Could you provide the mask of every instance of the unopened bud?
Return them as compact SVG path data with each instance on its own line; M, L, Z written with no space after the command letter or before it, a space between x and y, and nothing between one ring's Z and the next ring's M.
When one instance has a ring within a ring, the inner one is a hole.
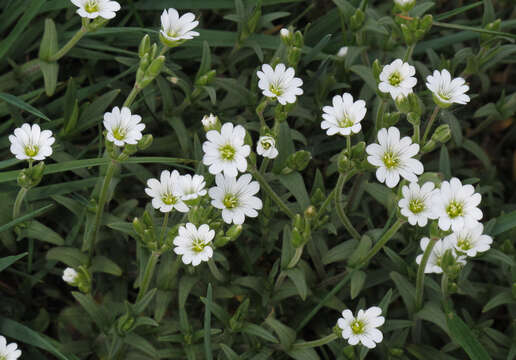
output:
M153 142L153 136L150 134L145 134L140 141L139 140L137 146L139 150L144 150L151 146Z
M229 241L234 241L239 237L242 232L243 227L241 226L243 225L232 225L228 230L226 233L226 235L229 239Z
M416 2L415 0L394 0L395 6L398 9L404 12L408 12L409 11L415 6Z
M449 125L448 124L445 124L438 126L434 132L431 138L433 141L441 143L445 143L449 141L451 137L451 130Z
M380 62L379 59L377 59L373 62L372 67L372 69L373 75L378 83L380 81L379 77L383 69L383 67Z
M301 234L299 230L297 228L293 228L291 234L291 241L292 245L294 248L298 248L304 245L304 238Z
M216 70L210 70L203 75L198 78L196 82L196 85L202 86L210 84L214 78L216 74Z
M302 171L306 168L309 163L311 159L311 155L308 151L302 150L300 150L289 156L286 163L288 167L294 170L298 171Z
M142 39L139 46L138 53L140 59L147 53L149 52L151 46L150 43L150 38L148 34L146 34Z
M348 47L344 46L346 47L342 47L338 50L337 55L338 57L343 58L347 55L348 51Z
M141 222L138 217L135 217L133 220L132 225L135 232L142 236L143 236L144 228L143 224Z
M351 17L350 20L350 27L352 31L356 31L360 29L363 25L365 20L365 14L359 7Z
M310 219L312 219L317 213L316 208L312 205L311 205L304 211L305 218Z

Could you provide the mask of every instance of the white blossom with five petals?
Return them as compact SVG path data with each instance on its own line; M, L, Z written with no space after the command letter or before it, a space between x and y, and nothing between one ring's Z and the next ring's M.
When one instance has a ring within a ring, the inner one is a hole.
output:
M275 99L282 105L286 105L288 103L296 103L296 97L303 94L302 86L303 82L300 78L295 77L295 70L291 67L287 68L282 62L273 69L269 64L263 64L261 71L256 72L259 79L258 86L262 91L263 95L270 98Z

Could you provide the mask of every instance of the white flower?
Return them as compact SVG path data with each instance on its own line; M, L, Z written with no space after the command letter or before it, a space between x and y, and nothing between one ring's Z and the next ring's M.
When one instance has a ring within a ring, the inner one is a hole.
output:
M366 151L369 155L367 159L369 163L377 167L376 176L381 183L385 182L388 187L392 188L397 185L401 176L412 183L417 181L417 176L423 173L424 169L422 163L418 160L411 158L419 152L419 144L413 144L411 138L407 136L400 139L400 132L395 126L388 129L383 128L378 133L378 144L371 144L366 147Z
M452 80L449 72L445 68L440 72L434 69L433 75L429 75L426 79L427 80L426 85L428 89L432 91L435 102L442 107L449 107L452 103L465 104L469 102L470 100L469 96L465 94L469 89L469 85L465 85L465 80L460 77L455 78Z
M290 31L286 28L282 28L280 31L280 36L283 38L289 38L290 36Z
M337 55L339 57L345 57L347 55L348 51L348 47L342 47L338 50Z
M210 113L209 115L205 115L202 119L201 121L205 131L216 129L217 125L219 122L218 117Z
M152 197L152 206L164 213L172 211L174 209L181 212L188 212L189 210L188 206L184 203L182 197L183 195L180 182L180 173L175 169L171 174L167 169L161 172L160 181L154 178L148 179L147 184L148 188L145 189L146 194Z
M179 187L181 195L181 199L184 201L192 200L202 196L206 195L207 191L205 188L206 183L204 177L201 175L193 175L187 174L179 177Z
M210 245L215 235L215 231L210 229L207 224L201 224L198 229L193 223L187 223L186 226L180 226L178 231L179 235L174 239L173 244L175 245L174 252L179 255L182 255L182 260L184 264L191 264L195 266L199 265L202 261L207 261L213 256L213 250Z
M15 360L19 358L21 356L22 352L17 347L19 346L15 343L11 343L9 344L8 345L5 337L0 335L0 359L3 360Z
M352 95L348 93L345 93L341 96L337 95L332 98L333 106L324 106L322 116L324 120L321 123L321 129L327 129L327 135L333 135L338 134L347 136L353 133L358 133L361 129L361 125L360 123L365 116L367 110L365 102L362 100L353 101Z
M63 271L62 279L69 284L73 284L77 279L78 275L77 271L75 269L68 267Z
M14 130L14 135L9 135L9 140L11 144L10 150L17 159L22 160L30 159L35 160L43 160L52 154L52 150L51 145L56 141L50 130L45 130L41 131L39 125L35 124L31 127L28 123L24 123L21 127Z
M190 12L186 13L180 17L178 11L172 7L167 10L164 10L161 16L161 23L160 38L164 41L167 46L175 46L187 40L193 39L195 36L199 36L199 33L195 31L191 31L200 23L195 20L195 15Z
M241 125L234 126L232 123L225 123L222 127L220 131L212 130L206 133L207 140L203 144L203 148L204 154L203 159L203 163L208 166L210 174L217 174L223 171L226 176L230 176L237 177L238 171L243 172L247 170L247 162L246 158L250 153L250 145L244 145L246 131Z
M447 231L451 226L452 231L457 231L463 228L464 226L481 220L483 215L481 210L477 207L481 201L481 195L475 192L473 185L462 185L461 181L457 178L453 178L449 181L443 181L441 185L440 190L436 191L432 199L434 212L439 219L438 224L441 229Z
M296 96L304 94L301 88L303 82L300 78L294 77L296 71L291 67L287 68L284 64L281 63L276 65L275 70L268 64L262 64L262 71L258 71L257 75L259 79L258 85L264 96L275 99L281 104L285 105L288 103L296 103Z
M394 3L400 8L405 11L408 11L413 8L416 2L415 0L394 0Z
M278 153L278 151L276 147L275 146L275 141L273 137L269 136L261 136L258 141L257 146L257 154L267 158L273 159L277 157Z
M403 198L398 203L402 215L408 218L408 222L412 225L417 225L421 227L425 227L429 219L434 219L437 217L433 214L432 207L432 197L435 185L431 182L426 182L421 188L417 182L413 182L408 185L403 186L402 189Z
M359 310L357 315L355 318L349 309L342 311L342 318L339 318L337 324L340 329L342 329L342 337L348 340L349 345L356 345L360 342L368 348L375 348L377 343L383 342L383 335L381 331L376 328L384 324L385 318L381 315L382 311L381 308L375 306L365 310Z
M136 144L142 137L142 132L145 127L145 124L141 123L141 116L137 115L132 115L130 109L126 107L122 107L121 111L118 107L114 107L112 112L105 112L103 123L107 131L107 135L106 136L109 141L120 147L126 144Z
M412 93L412 89L417 83L417 79L414 77L415 73L415 68L407 63L404 63L401 59L397 59L390 64L384 66L379 77L381 82L379 84L379 90L385 93L390 93L391 97L395 100L400 96L405 97Z
M84 18L94 19L100 16L105 19L113 19L116 15L116 11L120 10L120 5L117 1L103 0L71 0L72 3L78 7L77 14Z
M457 252L465 253L467 256L472 257L476 256L478 252L484 252L490 249L493 240L490 236L483 234L483 225L480 223L474 223L462 228L462 229L451 234L446 237L454 245Z
M435 273L439 274L443 272L443 270L441 267L441 262L442 258L446 251L450 250L455 258L457 264L465 265L466 261L464 256L458 256L455 251L454 243L450 239L446 238L444 239L434 240L436 242L431 252L426 265L424 272L427 273ZM426 249L430 242L430 239L427 237L423 237L420 242L420 247L424 253ZM420 265L423 255L421 254L416 257L416 263Z
M252 181L251 174L243 174L238 180L234 177L228 177L221 174L217 174L215 179L216 183L216 187L210 188L208 192L213 201L211 203L215 208L222 209L222 217L224 221L229 224L233 223L239 225L244 223L245 216L252 217L258 216L258 212L262 207L262 201L254 195L259 191L260 187L258 181Z

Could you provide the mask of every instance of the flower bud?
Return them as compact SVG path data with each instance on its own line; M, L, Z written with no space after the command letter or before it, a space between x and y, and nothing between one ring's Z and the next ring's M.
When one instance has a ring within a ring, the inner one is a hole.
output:
M138 82L139 87L142 89L144 88L152 82L156 76L160 73L165 60L165 57L162 55L154 59L150 64L146 70L144 75L140 82Z
M291 241L292 245L294 248L298 248L304 245L305 242L303 237L300 232L297 228L293 228L291 234Z
M317 212L316 208L312 205L306 208L304 214L306 219L311 219L315 217L317 213Z
M397 112L393 113L385 113L383 117L383 121L381 125L383 127L388 127L396 125L398 123L400 119L401 113Z
M129 333L134 329L135 323L136 321L134 317L131 313L130 309L128 309L125 314L124 314L117 319L116 324L116 328L118 335L123 336Z
M403 37L407 45L411 45L415 43L416 40L414 35L414 31L409 28L406 24L401 24L400 27L402 31Z
M314 192L310 199L312 204L318 205L322 203L326 198L326 196L322 189L318 188L314 190Z
M383 69L383 67L380 62L379 59L377 59L373 62L372 67L372 69L373 75L377 82L378 84L380 81L379 77Z
M92 279L90 274L87 268L82 265L78 267L77 272L78 274L75 280L75 286L77 286L81 292L85 293L89 293L91 289L91 283Z
M353 31L357 31L363 26L365 19L365 13L359 8L357 9L356 9L354 14L351 16L350 21L350 29Z
M287 57L288 65L292 67L296 67L300 59L302 51L301 48L297 47L293 47L289 49Z
M427 140L427 141L423 146L421 150L422 155L423 154L431 151L434 150L437 144L437 142L431 139L429 140Z
M243 225L233 225L227 230L226 235L229 239L229 241L234 241L239 237L242 232L243 227L241 226Z
M437 127L432 136L431 139L436 142L444 143L448 142L451 138L451 130L449 125L448 124L444 124Z
M132 223L134 231L141 236L143 236L144 229L144 225L141 222L138 217L135 217Z
M153 226L153 221L148 211L146 210L145 210L142 216L142 218L145 228L152 228Z
M41 180L42 178L45 167L45 163L41 161L37 165L33 167L31 173L31 177L33 182L33 186L37 185Z
M302 150L300 150L289 156L286 162L287 166L291 169L298 171L303 171L308 165L311 159L311 155L308 151Z
M338 51L336 55L338 56L336 57L343 58L347 55L348 51L348 47L344 46L345 47L341 47Z
M219 118L211 113L208 115L204 115L204 116L201 121L204 129L207 132L211 130L215 130L219 131L221 127L220 120L219 122Z
M303 48L304 44L304 37L301 31L300 32L299 30L294 33L293 43L293 47L294 46L298 48Z
M142 39L139 46L138 53L140 59L147 53L149 52L151 46L150 43L150 38L148 34L146 34Z
M280 35L281 39L285 45L289 46L291 44L292 40L293 37L291 32L286 28L282 28L280 31Z
M340 173L346 173L353 168L353 163L350 158L347 154L345 150L340 153L340 154L338 158L337 168Z
M214 78L216 74L216 70L210 70L203 75L198 78L195 83L196 85L201 86L207 85L211 83Z
M420 29L426 33L431 29L433 22L433 16L429 14L428 14L424 16L423 17L420 21L419 25L419 29Z
M302 229L303 229L304 225L304 221L300 214L296 214L294 219L293 222L293 228Z
M395 8L396 8L403 12L407 12L411 10L415 5L416 4L416 0L394 0Z
M153 142L153 137L151 134L147 134L143 136L141 140L138 141L137 146L139 150L144 150L151 146Z

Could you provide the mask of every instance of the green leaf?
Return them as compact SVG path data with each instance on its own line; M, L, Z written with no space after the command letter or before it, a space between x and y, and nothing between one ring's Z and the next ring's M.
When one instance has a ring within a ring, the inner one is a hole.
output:
M11 265L15 262L22 258L28 254L26 251L25 253L24 253L17 255L0 258L0 272L2 271Z
M57 233L45 225L41 223L36 220L32 220L29 224L27 228L23 232L24 236L28 238L32 238L49 243L60 246L64 244L64 239Z
M407 347L408 352L419 360L437 360L435 359L444 360L459 360L456 358L448 355L441 351L434 348L430 346L425 345L421 345L409 344Z
M308 288L306 282L304 271L301 268L297 267L295 268L286 270L286 274L292 281L296 287L300 296L302 300L305 300L308 293Z
M240 358L236 352L234 351L229 347L223 343L218 344L223 351L226 358L226 359L231 360L240 360Z
M498 306L507 304L511 304L516 303L516 299L515 298L510 290L506 290L499 293L489 300L485 306L483 307L482 312L484 313Z
M363 80L364 80L371 90L376 91L377 89L377 84L371 69L370 67L362 65L354 65L352 66L351 66L350 70L357 75Z
M106 157L107 158L100 158L77 160L67 161L55 164L46 165L44 172L45 175L50 174L57 173L79 169L95 166L101 166L106 165L112 160ZM184 159L167 157L131 157L123 163L126 164L130 164L134 163L138 164L149 163L156 163L180 166L179 164L183 163L194 162L193 160ZM16 180L20 170L10 171L0 173L0 183Z
M61 360L76 360L76 356L66 356L60 351L56 345L60 345L58 342L38 333L27 327L15 321L0 316L0 333L4 336L24 343L47 351Z
M296 338L296 332L292 329L279 321L269 316L265 321L268 326L272 328L279 338L280 342L285 349L289 349L291 345L292 345Z
M491 232L492 235L495 236L516 228L516 210L511 212L510 213L504 214L496 218L496 222Z
M131 347L139 350L154 359L158 358L158 351L149 341L133 332L128 334L124 338L124 342Z
M467 139L466 138L463 142L462 147L467 150L479 159L483 164L485 168L489 169L491 166L491 162L488 156L484 150L476 143L471 140Z
M278 339L266 329L258 325L251 323L247 322L242 328L241 331L249 335L256 336L275 344L279 343Z
M109 314L106 308L96 303L90 294L86 295L78 292L72 292L72 295L76 300L81 305L98 327L100 331L105 332L109 327L111 322Z
M4 93L0 93L0 99L3 100L8 103L28 112L38 117L47 121L51 121L49 118L40 111L31 105L25 102L19 98L13 95Z
M294 359L299 360L320 360L320 359L315 350L310 348L306 348L302 349L297 348L287 352L288 355Z
M351 239L340 244L331 249L322 257L322 261L325 266L332 263L346 260L352 253L357 246L357 240Z
M104 256L99 255L92 259L92 263L89 269L90 273L101 272L109 274L116 276L122 276L122 269L114 262L108 258Z
M445 178L448 179L451 177L451 170L450 159L448 151L446 146L442 144L440 152L439 165L439 171L444 174Z
M366 278L366 273L362 271L358 270L352 275L351 280L350 289L351 299L355 299L360 293L364 285Z
M394 282L402 298L409 313L412 314L415 309L415 290L416 292L415 286L404 277L400 274L396 272L391 272L390 275L391 278Z
M44 30L43 36L40 45L39 54L39 58L46 61L55 53L57 52L58 48L58 38L55 24L53 20L49 18L45 19Z
M446 313L446 320L450 334L451 339L456 343L461 346L468 355L471 360L489 360L491 358L485 349L475 337L471 330L455 312Z
M1 226L0 227L0 233L1 233L15 226L20 223L24 222L28 220L36 217L44 213L49 209L54 207L54 204L49 204L47 205L42 207L29 213L15 219Z
M147 307L153 299L157 292L156 288L149 290L135 305L134 304L133 311L138 315L142 313Z
M69 247L54 247L48 251L46 256L47 260L59 261L72 268L77 268L82 265L86 264L88 260L88 256L77 248Z
M207 72L211 69L211 53L210 49L209 44L207 41L203 41L203 49L201 61L197 74L195 78L197 80Z
M308 194L306 188L303 178L300 173L294 172L287 175L278 175L279 180L292 194L296 199L298 203L301 210L306 209L310 204L310 199Z

